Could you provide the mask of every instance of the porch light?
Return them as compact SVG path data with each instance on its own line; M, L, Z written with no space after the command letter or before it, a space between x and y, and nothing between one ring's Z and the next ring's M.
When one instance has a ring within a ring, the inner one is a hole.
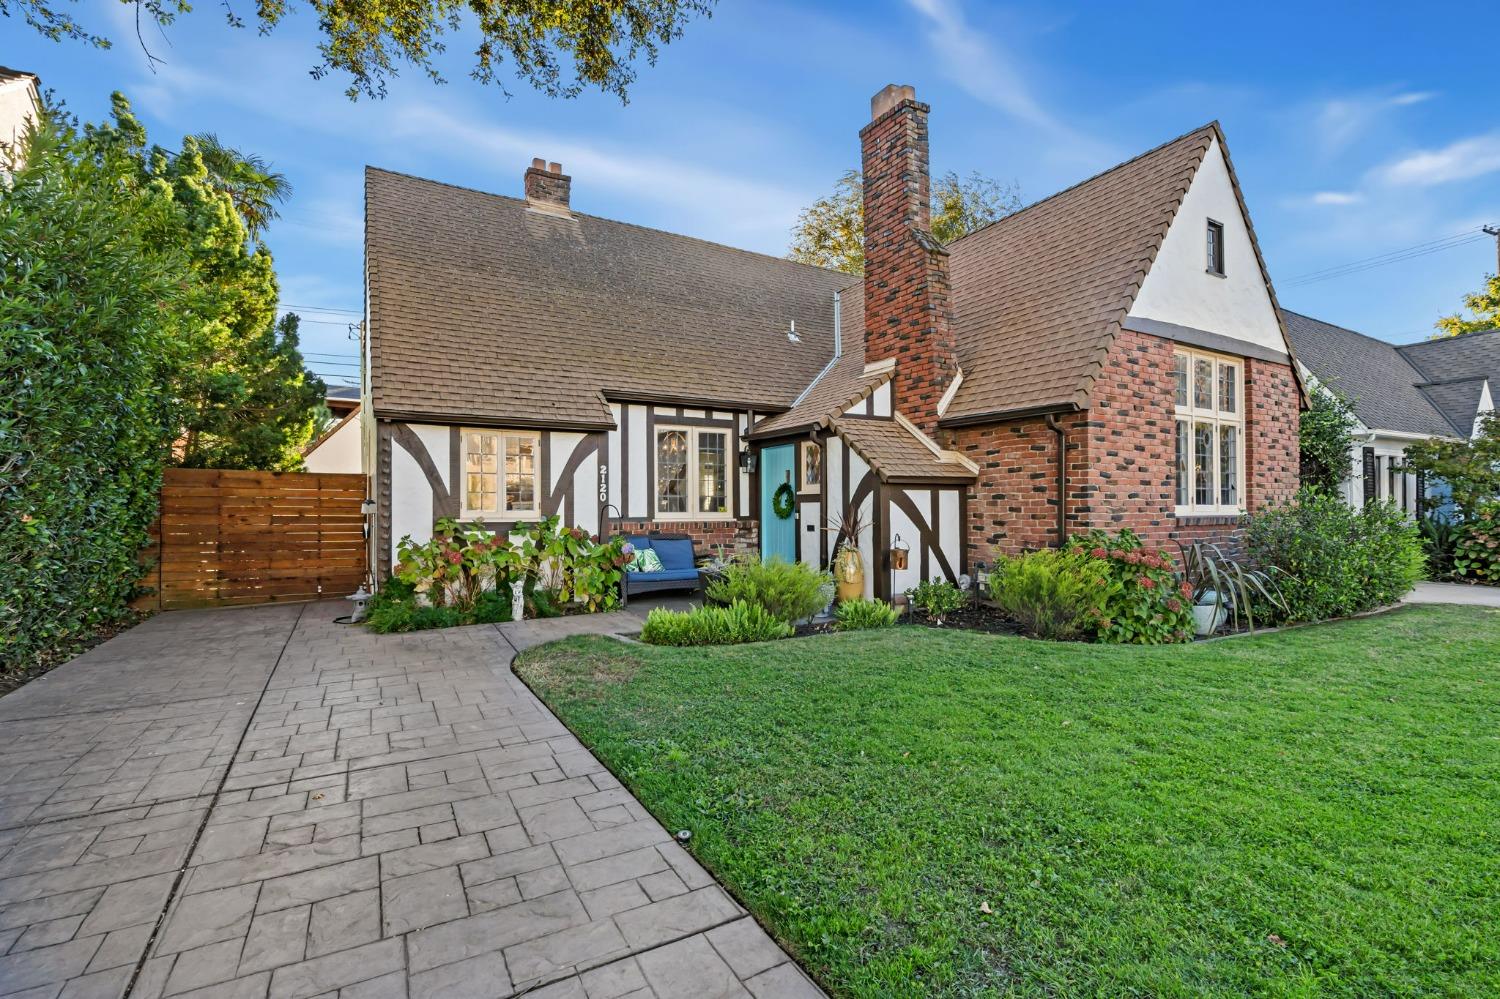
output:
M742 472L749 474L755 473L757 466L757 461L758 455L754 450L747 448L739 453L739 467Z
M896 571L906 570L908 564L909 546L897 533L890 549L891 565L892 569Z

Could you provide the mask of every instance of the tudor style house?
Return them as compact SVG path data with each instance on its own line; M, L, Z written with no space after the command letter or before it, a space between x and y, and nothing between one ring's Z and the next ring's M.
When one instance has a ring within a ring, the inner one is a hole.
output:
M1348 402L1357 419L1356 438L1340 493L1352 507L1379 500L1394 503L1416 516L1424 506L1441 506L1445 501L1446 486L1438 482L1428 483L1403 466L1407 446L1423 439L1465 439L1477 432L1484 417L1496 408L1496 395L1500 388L1500 328L1400 346L1284 309L1282 314L1306 381L1317 391L1334 391Z
M365 461L374 501L372 572L385 579L401 536L427 537L436 518L480 519L496 529L552 513L590 532L677 531L736 551L826 564L844 524L857 522L871 593L889 597L925 578L953 578L996 553L1044 547L1091 527L1134 529L1154 542L1232 535L1240 513L1295 493L1301 382L1220 127L1210 123L943 247L930 234L927 106L906 86L877 93L861 137L865 204L865 273L861 278L585 214L572 207L570 176L539 159L525 172L523 198L493 195L371 168L366 175ZM774 499L786 483L796 498L782 517ZM910 550L901 570L888 555L893 546Z

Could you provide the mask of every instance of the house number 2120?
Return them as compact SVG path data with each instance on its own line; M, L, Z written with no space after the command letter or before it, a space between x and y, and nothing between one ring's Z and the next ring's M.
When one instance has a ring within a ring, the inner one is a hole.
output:
M598 498L601 503L606 503L608 499L608 465L602 462L599 466L599 485Z

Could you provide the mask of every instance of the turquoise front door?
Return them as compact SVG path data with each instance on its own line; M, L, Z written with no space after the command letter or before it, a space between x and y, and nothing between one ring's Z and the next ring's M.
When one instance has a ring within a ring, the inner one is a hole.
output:
M763 560L778 557L788 562L796 561L796 507L786 519L777 518L772 497L782 483L793 484L795 461L795 446L789 445L763 448L760 459L760 518L761 548Z

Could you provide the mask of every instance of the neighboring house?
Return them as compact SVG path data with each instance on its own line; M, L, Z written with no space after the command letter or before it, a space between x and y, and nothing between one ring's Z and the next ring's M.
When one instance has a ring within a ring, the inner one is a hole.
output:
M363 432L360 417L359 387L334 385L327 388L325 403L333 417L333 423L303 451L305 469L310 472L343 473L359 474L364 470L363 455Z
M888 597L924 578L954 578L995 553L1042 547L1090 527L1133 528L1152 541L1233 536L1241 512L1293 495L1297 486L1297 420L1303 392L1219 126L1211 123L943 247L930 237L927 109L908 88L888 87L872 100L872 120L862 131L866 242L864 279L580 213L559 165L536 160L525 175L525 199L497 196L370 168L366 175L366 442L375 508L373 571L383 580L401 536L428 537L435 517L478 518L496 529L552 512L591 532L673 530L744 552L827 564L842 522L858 512L870 592ZM783 482L796 494L791 517L776 517L773 500ZM891 570L890 547L909 547L906 570Z
M9 174L17 167L22 142L29 127L34 124L41 110L39 77L34 74L0 66L0 174Z
M1406 448L1414 441L1439 438L1461 439L1473 436L1484 414L1494 411L1496 387L1500 385L1500 329L1403 345L1396 345L1284 309L1283 318L1306 376L1348 400L1358 420L1348 473L1340 489L1346 501L1355 506L1375 500L1392 501L1414 515L1419 512L1419 501L1442 502L1442 483L1427 483L1403 467Z

